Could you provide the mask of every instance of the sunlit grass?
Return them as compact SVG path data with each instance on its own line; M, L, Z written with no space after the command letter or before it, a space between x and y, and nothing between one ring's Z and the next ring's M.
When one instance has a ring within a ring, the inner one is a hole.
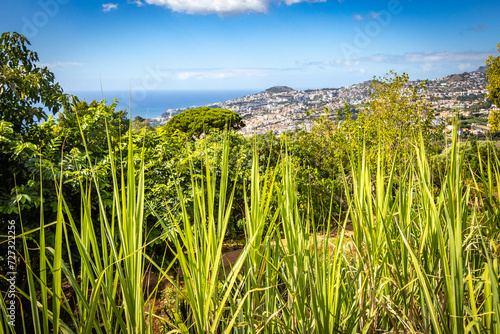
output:
M168 316L154 315L172 333L372 333L384 332L415 333L500 333L499 247L500 215L498 196L500 189L500 162L494 150L480 157L480 172L465 182L463 170L468 168L458 147L456 134L443 177L437 192L423 143L415 142L414 159L403 165L397 165L380 150L374 164L369 163L365 153L350 156L351 169L344 171L343 182L348 211L328 215L323 222L314 221L313 208L299 208L295 180L296 167L285 148L277 168L267 167L260 173L259 158L255 150L245 200L245 245L238 260L228 268L223 267L223 247L234 198L234 186L229 180L229 143L222 143L222 158L218 167L207 152L204 173L200 176L191 171L191 191L186 193L177 185L178 207L167 208L177 233L171 246L175 257L169 264L179 268L179 279L169 277L169 269L152 262L162 278L168 279L177 301L169 304ZM144 251L144 172L142 159L137 170L134 164L132 137L123 160L110 150L113 180L113 207L107 210L99 196L97 176L81 183L81 212L70 212L60 192L56 220L47 225L42 216L37 240L40 262L32 265L27 239L36 231L26 231L22 234L24 259L28 267L29 293L23 296L30 301L34 333L58 332L69 333L144 333L153 331L150 305L159 295L144 296L142 288L146 262L152 261ZM43 232L49 225L56 228L55 244L48 244ZM61 288L63 282L70 283L76 301L67 300ZM97 217L91 210L91 194L97 194L99 205ZM78 254L70 254L69 234L75 239ZM81 267L74 268L70 258L75 255L81 258ZM319 238L316 226L328 226ZM330 221L331 216L342 217L340 223ZM6 306L2 303L2 318L6 318ZM56 187L60 190L62 179L55 179ZM348 235L342 231L352 226L352 232ZM329 237L333 228L337 231L334 237ZM13 330L3 324L6 333Z

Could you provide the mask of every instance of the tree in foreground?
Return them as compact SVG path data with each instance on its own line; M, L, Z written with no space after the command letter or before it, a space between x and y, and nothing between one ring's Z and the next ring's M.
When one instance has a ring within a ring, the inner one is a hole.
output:
M489 92L488 96L491 99L493 99L497 107L500 107L500 56L494 57L491 54L486 61L487 68L486 75L488 82L487 88ZM492 110L489 117L489 123L491 127L491 131L495 132L500 130L500 114L497 110ZM497 46L500 53L500 42Z
M22 35L15 32L4 32L0 38L0 109L2 113L2 120L12 123L14 131L24 136L39 122L48 118L44 108L48 109L53 114L59 110L65 98L63 91L59 84L54 82L54 74L46 67L39 68L36 64L39 60L37 53L28 49L30 42Z
M177 130L193 136L198 137L202 134L207 132L211 129L217 129L222 130L226 128L239 129L245 126L245 125L241 117L237 113L227 109L204 107L186 110L170 119L164 127L166 131L173 132Z
M35 64L39 61L37 53L29 49L30 42L22 35L15 32L4 32L0 38L0 178L2 182L0 186L0 213L7 214L17 211L18 203L29 208L35 200L39 191L31 192L25 192L25 185L33 183L30 161L40 149L46 138L41 132L38 124L48 118L47 111L53 114L57 112L65 102L66 98L60 85L54 81L54 74L46 67L39 67Z
M412 154L415 141L422 133L427 149L433 151L440 133L437 128L433 126L434 112L431 103L426 100L424 94L425 82L414 84L410 82L407 74L400 75L391 71L386 77L373 79L370 100L363 110L355 115L347 105L343 111L339 111L336 116L332 115L319 118L315 123L310 133L304 133L305 140L302 144L312 156L308 157L310 161L321 161L320 168L325 168L335 174L348 160L351 152L362 153L365 149L368 158L376 161L379 148L386 153L383 155L391 159L395 157L401 161L406 160Z
M426 100L423 94L426 85L426 81L415 84L410 83L408 74L404 73L400 76L392 70L386 77L373 80L371 100L365 109L358 116L359 126L363 129L366 140L371 138L372 143L386 151L391 157L395 154L401 158L407 158L413 151L413 146L419 133L423 134L425 144L431 149L434 142L433 137L436 132L432 124L434 113L431 103Z

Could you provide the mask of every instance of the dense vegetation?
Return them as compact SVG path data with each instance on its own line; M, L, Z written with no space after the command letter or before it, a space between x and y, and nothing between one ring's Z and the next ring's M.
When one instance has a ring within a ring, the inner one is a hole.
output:
M236 113L230 110L218 108L200 107L201 108L189 109L175 116L164 126L165 130L172 132L178 130L193 136L197 137L211 129L217 129L222 130L227 127L236 130L245 126L241 117Z
M36 67L37 54L28 49L29 42L21 35L4 33L0 45L0 103L7 108L0 121L2 234L7 221L15 221L17 234L16 327L12 327L7 294L10 282L2 275L1 332L126 333L161 332L184 333L330 333L341 332L500 333L499 236L500 156L494 142L459 142L455 131L450 143L442 140L442 130L433 126L433 109L419 94L421 87L410 87L408 75L392 73L373 81L371 103L354 115L348 106L334 117L317 118L311 131L244 137L227 128L244 126L236 112L205 107L176 116L165 126L153 131L142 117L131 122L124 111L116 110L116 102L88 102L64 95L48 69ZM245 245L236 262L224 269L223 250L229 238L245 239ZM2 235L0 272L7 273L7 237ZM159 283L145 289L151 270L159 277ZM31 105L41 101L56 118Z

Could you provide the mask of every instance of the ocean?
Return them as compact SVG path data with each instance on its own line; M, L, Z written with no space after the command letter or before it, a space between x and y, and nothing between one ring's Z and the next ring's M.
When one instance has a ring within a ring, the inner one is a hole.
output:
M131 106L132 119L136 116L154 118L159 116L168 109L188 108L198 106L204 106L219 102L223 102L248 95L254 94L260 92L257 90L196 90L191 91L148 91L140 92L118 91L105 91L103 95L108 105L116 98L118 101L117 109L129 111L129 106ZM81 100L85 99L88 103L95 99L99 101L103 98L100 91L76 91L74 92L65 92L70 94L75 95Z

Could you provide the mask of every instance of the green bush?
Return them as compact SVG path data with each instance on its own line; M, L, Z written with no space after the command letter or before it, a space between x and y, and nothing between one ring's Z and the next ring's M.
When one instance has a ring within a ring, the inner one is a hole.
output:
M186 110L170 119L163 127L166 130L172 133L176 130L183 132L190 136L199 137L202 133L207 133L212 129L224 130L226 128L238 129L245 126L245 125L240 116L236 113L230 110L218 108L202 107L198 108Z

